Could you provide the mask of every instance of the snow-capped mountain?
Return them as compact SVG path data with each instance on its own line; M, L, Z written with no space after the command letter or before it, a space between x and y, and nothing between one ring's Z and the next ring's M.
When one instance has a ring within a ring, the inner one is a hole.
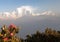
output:
M55 13L51 11L47 11L41 12L41 13L37 11L38 12L34 12L39 9L36 9L30 6L22 6L20 7L15 10L11 12L0 12L0 19L15 19L25 16L38 16L45 15L49 16L48 15L53 16L57 15Z

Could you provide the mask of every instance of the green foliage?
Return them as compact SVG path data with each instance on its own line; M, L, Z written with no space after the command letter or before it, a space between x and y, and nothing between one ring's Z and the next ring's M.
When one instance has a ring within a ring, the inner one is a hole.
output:
M26 42L60 42L60 31L53 30L50 28L46 28L44 33L41 33L38 31L35 33L31 35L27 35L25 40L23 41Z

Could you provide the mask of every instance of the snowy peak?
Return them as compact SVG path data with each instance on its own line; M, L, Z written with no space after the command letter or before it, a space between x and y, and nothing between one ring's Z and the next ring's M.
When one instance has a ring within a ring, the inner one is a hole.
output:
M56 14L54 12L50 11L45 11L41 13L37 11L37 14L35 11L39 9L36 9L30 6L22 6L20 7L15 10L11 12L0 12L0 19L16 19L21 17L30 15L31 16L37 16L46 15L49 16L47 15L51 16L55 16Z

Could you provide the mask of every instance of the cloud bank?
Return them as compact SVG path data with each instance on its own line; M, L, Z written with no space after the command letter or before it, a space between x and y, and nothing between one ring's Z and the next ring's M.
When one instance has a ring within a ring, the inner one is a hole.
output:
M45 11L41 13L37 11L37 12L36 14L36 9L34 7L28 6L23 6L19 7L15 10L11 12L0 12L0 19L16 19L22 17L26 15L29 16L27 15L34 16L46 15L49 16L47 15L52 16L56 16L54 15L56 14L51 11ZM38 9L37 8L37 10L38 10Z

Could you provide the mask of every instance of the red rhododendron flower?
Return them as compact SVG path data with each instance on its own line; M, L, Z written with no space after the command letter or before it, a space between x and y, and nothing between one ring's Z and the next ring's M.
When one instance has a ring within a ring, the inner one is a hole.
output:
M13 24L12 24L8 27L11 28L15 28L17 27Z
M9 39L7 38L2 39L5 41L6 41Z
M11 36L13 36L13 33L10 33Z

